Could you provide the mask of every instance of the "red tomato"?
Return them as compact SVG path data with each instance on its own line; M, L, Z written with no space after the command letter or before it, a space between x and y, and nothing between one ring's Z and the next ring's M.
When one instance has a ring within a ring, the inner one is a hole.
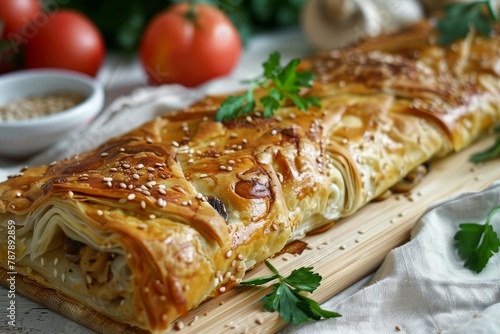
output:
M0 74L12 71L17 68L17 64L16 60L20 55L19 51L22 45L16 46L18 45L13 46L12 41L15 38L14 44L21 38L23 26L28 25L33 19L39 15L44 15L42 11L40 1L38 0L0 0Z
M168 10L157 15L148 25L142 38L140 49L140 58L143 66L152 84L177 83L190 87L199 85L213 78L228 74L234 67L240 58L242 46L240 36L231 21L218 8L205 4L192 5L185 3L171 6Z
M48 20L45 24L38 27L38 32L31 38L27 42L25 53L25 67L32 68L49 67L67 69L81 72L93 76L98 72L104 58L105 50L104 40L98 29L88 18L77 12L69 10L60 10L49 14Z
M39 0L0 0L0 25L3 25L3 34L0 27L0 39L8 38L11 33L19 34L23 26L34 18L36 14L41 13L41 6Z

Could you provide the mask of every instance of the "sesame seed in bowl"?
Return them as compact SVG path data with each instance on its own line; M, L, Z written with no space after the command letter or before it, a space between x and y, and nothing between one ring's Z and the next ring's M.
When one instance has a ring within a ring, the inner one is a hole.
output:
M62 91L61 92L49 93L39 96L33 96L17 100L11 101L6 104L0 106L0 120L5 122L12 121L30 119L51 115L71 108L77 105L85 100L86 96L78 92Z
M104 90L101 84L93 78L83 74L65 70L38 69L34 70L26 70L14 72L0 77L0 141L0 156L10 158L26 158L51 146L72 132L89 124L102 109L104 102Z

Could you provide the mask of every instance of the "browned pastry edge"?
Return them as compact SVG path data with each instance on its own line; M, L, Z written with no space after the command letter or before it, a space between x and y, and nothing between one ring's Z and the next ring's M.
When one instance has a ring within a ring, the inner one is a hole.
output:
M15 280L16 292L39 304L98 333L107 334L111 333L116 334L122 333L131 334L146 334L150 332L133 326L118 322L109 318L102 314L87 307L62 293L50 288L46 288L34 280L17 273ZM10 284L7 280L11 275L4 269L0 267L0 284L8 289Z

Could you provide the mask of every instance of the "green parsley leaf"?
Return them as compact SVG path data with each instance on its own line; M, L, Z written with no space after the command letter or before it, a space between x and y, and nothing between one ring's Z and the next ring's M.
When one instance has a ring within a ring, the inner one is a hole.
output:
M280 57L281 57L279 52L272 52L269 57L268 60L263 63L264 72L263 76L266 78L270 78L275 77L277 76L280 70Z
M322 318L329 318L342 317L339 313L322 309L319 305L318 303L311 299L301 295L298 296L301 300L300 307L303 309L307 309L313 319L318 320Z
M312 83L316 80L316 76L312 73L307 71L299 71L301 72L296 72L296 84L301 87L305 87L309 88L312 87Z
M304 97L289 95L291 96L288 96L301 111L305 111L312 105L313 105L319 108L321 107L321 104L319 98L315 97Z
M271 276L259 278L247 281L240 282L241 285L262 285L269 282L274 280L280 278L280 274L276 274Z
M280 317L288 323L297 324L303 323L307 322L311 320L311 316L300 306L300 301L296 294L285 284L281 283L277 289L278 293L276 294L280 297L279 302L280 306L279 309Z
M459 257L465 261L464 266L465 267L479 274L485 267L492 256L499 251L500 244L500 240L490 224L490 220L495 213L500 211L500 206L493 209L488 216L484 225L472 223L459 224L460 230L454 235L455 247L457 248Z
M469 159L472 162L481 162L494 159L496 158L500 158L500 124L493 128L493 133L497 134L498 136L494 144L488 148L471 156Z
M245 94L238 96L231 96L224 100L216 114L215 119L218 121L224 121L236 118L251 113L255 108L256 104L254 100L253 88L260 87L265 89L269 92L259 100L264 108L263 117L272 117L276 111L281 108L287 99L291 100L301 111L306 111L312 106L321 107L320 99L316 97L306 96L301 96L300 93L301 88L310 88L316 78L313 73L306 71L296 71L301 61L298 59L293 59L284 67L280 67L280 62L281 56L279 52L273 52L263 64L263 73L258 79L250 81L250 87Z
M292 271L292 272L285 280L286 283L299 290L309 292L314 292L319 286L322 278L319 274L312 271L313 267L303 267L298 269Z
M465 38L469 32L471 28L475 28L479 33L491 38L492 30L492 26L498 19L498 15L495 4L490 0L484 0L482 1L460 3L452 3L444 7L444 15L437 24L437 28L440 32L438 43L442 45L448 45L459 39Z
M253 92L253 90L248 90L246 94L238 96L231 96L224 100L216 115L215 119L218 121L224 121L232 118L236 113L236 117L250 113L255 107L255 102Z
M274 114L274 110L278 109L280 106L280 102L283 98L283 94L278 90L274 88L269 91L269 95L261 98L260 101L265 107L264 114L265 117L270 117Z
M273 285L273 291L262 299L263 303L263 309L268 312L274 312L279 310L280 306L280 298L283 292L279 287L282 285L279 283L277 283Z
M500 158L500 137L498 137L493 145L485 150L474 154L468 159L472 162L481 162L494 159L496 158Z
M318 274L313 272L311 267L303 267L295 270L287 277L283 277L273 265L266 260L266 264L275 274L270 276L242 282L239 284L248 285L261 285L279 278L279 282L272 285L273 291L263 298L263 310L270 312L274 312L279 311L280 316L288 323L297 324L304 323L313 320L318 320L322 318L329 318L340 317L341 315L335 312L322 309L318 303L311 299L302 295L300 291L311 292L315 291L320 284L322 277Z
M296 69L300 63L300 59L293 59L281 70L275 81L276 84L279 88L291 93L296 93L299 91L299 87L296 84Z

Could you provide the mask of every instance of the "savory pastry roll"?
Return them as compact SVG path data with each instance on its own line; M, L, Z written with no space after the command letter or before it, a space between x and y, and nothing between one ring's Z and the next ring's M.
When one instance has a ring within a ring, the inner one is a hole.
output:
M446 133L454 150L460 150L468 145L500 118L500 83L498 79L500 75L500 25L496 25L490 38L471 32L468 37L446 47L435 44L437 33L428 22L423 22L395 35L383 35L368 40L345 50L334 50L306 60L301 66L317 73L318 79L310 94L317 96L330 96L340 94L372 94L383 93L395 97L400 105L398 112L415 115L421 118L425 118L437 125Z
M289 241L327 222L352 213L441 149L441 132L414 116L390 113L393 98L386 96L348 97L325 98L322 108L303 113L292 107L282 108L274 118L263 118L255 115L223 124L213 120L217 104L196 106L190 110L159 118L123 136L113 139L94 150L48 166L30 168L0 184L3 231L9 219L16 223L18 272L59 291L116 320L154 331L164 329L176 318L209 297L227 290L242 278L247 269L278 252ZM2 241L1 266L6 266L6 243Z
M67 298L116 321L154 332L165 330L176 319L209 298L225 292L240 281L248 269L278 252L289 242L324 224L352 214L407 175L411 170L430 159L466 145L500 117L497 91L499 83L498 73L479 72L473 90L460 90L461 99L446 87L461 87L462 81L454 72L442 74L429 58L418 60L400 47L386 51L357 50L352 58L337 57L335 51L307 60L305 66L317 72L318 80L308 94L321 97L321 108L312 107L305 113L287 103L273 117L263 118L259 105L253 114L222 123L213 119L224 97L208 97L187 109L158 118L130 132L112 139L91 151L45 166L27 168L0 184L0 266L8 270L7 229L14 223L16 235L16 269L18 273ZM412 45L421 53L436 46L417 39ZM60 313L72 315L62 307L55 307ZM451 49L441 47L443 55ZM448 61L445 56L433 61ZM484 43L499 43L495 41L480 40ZM445 79L451 86L441 85Z

